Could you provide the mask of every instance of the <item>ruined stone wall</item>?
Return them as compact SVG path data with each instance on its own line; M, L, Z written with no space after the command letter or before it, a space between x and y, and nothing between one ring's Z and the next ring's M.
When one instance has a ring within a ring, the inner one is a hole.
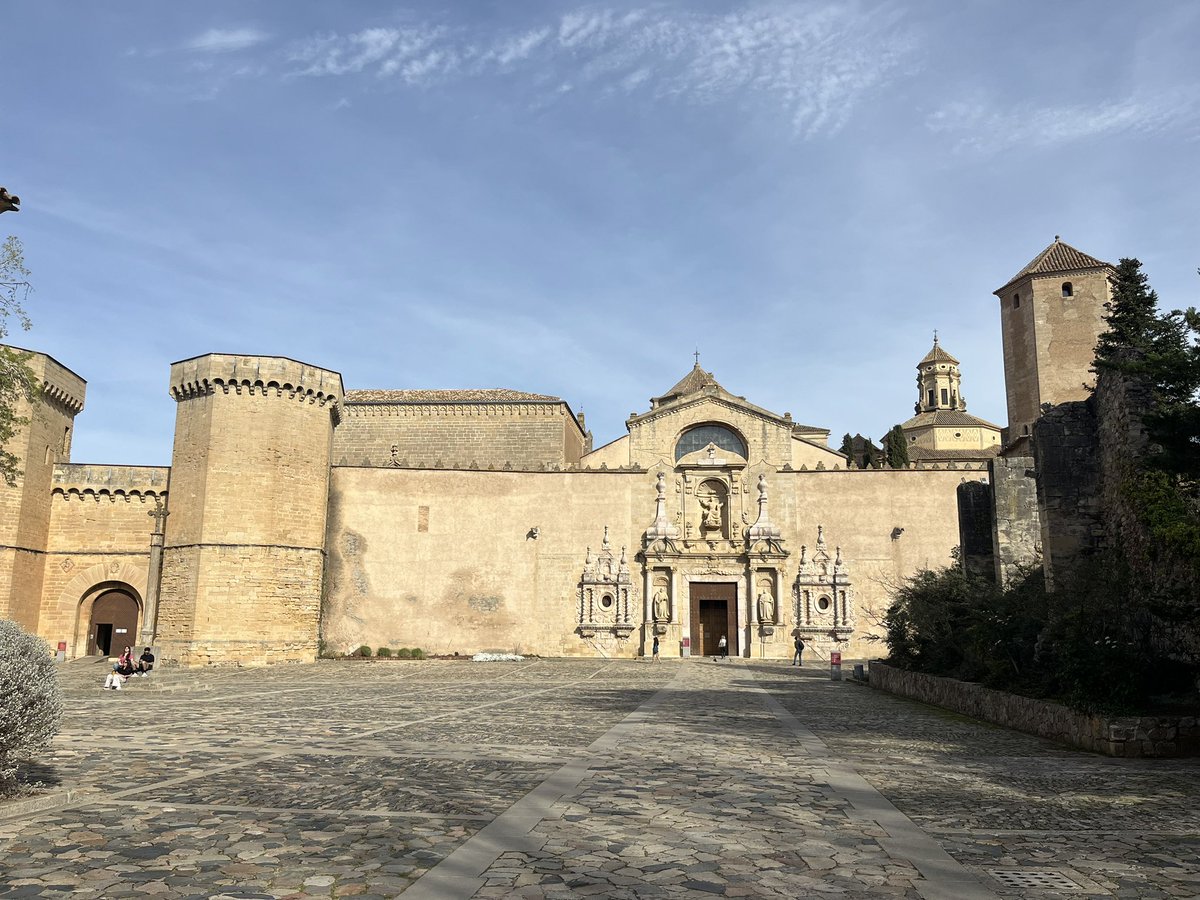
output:
M960 555L964 572L970 576L994 579L996 574L993 540L994 514L991 485L978 481L960 483L957 489Z
M1035 478L1035 462L1032 456L996 457L989 462L989 479L992 489L992 505L993 513L992 548L996 582L1005 587L1042 564L1042 530L1039 512L1037 482Z
M332 431L342 388L339 374L283 358L210 355L173 364L170 387L178 403L170 482L171 515L167 522L157 635L163 660L191 665L222 662L253 665L282 660L312 661L316 655Z
M525 469L542 466L562 466L580 461L584 439L565 402L385 403L347 403L343 404L343 419L334 437L333 459L338 465L389 466L395 463L414 467L505 468Z
M1042 537L1043 561L1048 585L1053 587L1056 578L1063 579L1074 566L1099 546L1103 536L1101 505L1101 470L1097 421L1090 400L1059 404L1046 412L1034 425L1032 444L1037 475L1038 511Z
M18 457L22 473L13 487L0 482L0 617L13 619L29 630L37 632L40 602L42 598L46 543L49 530L52 474L55 463L69 459L70 440L74 417L84 406L85 382L48 355L32 353L28 363L43 388L42 400L32 405L24 401L17 402L16 414L30 421L19 429L6 448Z
M594 656L598 651L577 635L578 589L587 549L599 550L606 525L615 555L625 546L632 576L636 624L641 625L644 607L642 565L635 555L655 514L655 471L501 472L334 467L331 479L328 553L322 634L334 649L348 650L359 646L420 647L432 653L502 650L557 656ZM955 489L963 479L984 474L957 470L901 470L778 472L762 468L769 481L771 518L780 526L790 555L784 566L781 607L788 630L797 618L793 593L802 543L814 549L818 525L823 525L830 553L840 546L850 573L857 612L855 639L842 650L849 656L868 656L893 587L920 568L948 565L958 539ZM735 519L748 524L756 519L756 469L745 472L746 489L735 498ZM615 654L634 657L642 650L636 633ZM671 516L680 503L671 474ZM790 639L771 652L789 656ZM697 543L695 559L702 563L705 550Z
M166 499L167 467L100 466L79 464L60 464L54 467L46 566L39 621L39 634L53 645L66 640L68 659L87 652L86 630L90 620L90 601L106 587L125 587L140 603L144 596L150 537L155 522L148 514Z

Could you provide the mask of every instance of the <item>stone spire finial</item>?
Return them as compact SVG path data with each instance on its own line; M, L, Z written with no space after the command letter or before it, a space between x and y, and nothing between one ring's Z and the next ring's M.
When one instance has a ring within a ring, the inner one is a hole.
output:
M768 492L765 474L760 474L757 482L759 512L756 522L752 525L747 534L748 539L752 542L758 540L768 539L778 541L781 536L781 529L770 522L768 508Z
M666 495L665 472L660 469L657 474L656 483L656 509L654 522L647 531L645 536L648 543L660 539L674 540L680 536L679 528L668 519L666 511Z
M602 552L610 552L610 543L608 535L609 528L605 524L602 545Z

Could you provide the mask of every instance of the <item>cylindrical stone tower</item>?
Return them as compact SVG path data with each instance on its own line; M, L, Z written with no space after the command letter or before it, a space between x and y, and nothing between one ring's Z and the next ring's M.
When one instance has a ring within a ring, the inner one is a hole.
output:
M156 639L163 660L188 665L223 664L262 665L270 662L315 660L317 652L332 438L343 390L340 374L284 358L210 354L172 364L170 389L178 405L169 490L170 517L167 522Z

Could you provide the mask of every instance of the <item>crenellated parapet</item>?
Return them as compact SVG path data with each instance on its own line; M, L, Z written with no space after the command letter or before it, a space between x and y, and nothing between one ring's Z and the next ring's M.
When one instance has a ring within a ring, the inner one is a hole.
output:
M283 398L321 406L330 406L335 417L339 417L338 405L344 395L341 374L284 357L240 356L221 354L207 354L171 364L170 394L178 402L216 393Z

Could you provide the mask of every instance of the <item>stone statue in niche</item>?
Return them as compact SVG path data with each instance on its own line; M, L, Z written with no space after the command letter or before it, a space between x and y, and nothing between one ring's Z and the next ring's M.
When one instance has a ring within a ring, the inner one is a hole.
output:
M660 587L653 596L652 609L653 618L655 622L669 622L669 607L666 592Z
M719 530L722 526L722 518L721 514L722 504L719 498L714 495L700 497L700 505L702 510L701 525L702 530Z
M763 591L758 595L757 602L757 610L759 622L763 624L773 624L775 621L775 614L776 610L774 598L769 592Z

